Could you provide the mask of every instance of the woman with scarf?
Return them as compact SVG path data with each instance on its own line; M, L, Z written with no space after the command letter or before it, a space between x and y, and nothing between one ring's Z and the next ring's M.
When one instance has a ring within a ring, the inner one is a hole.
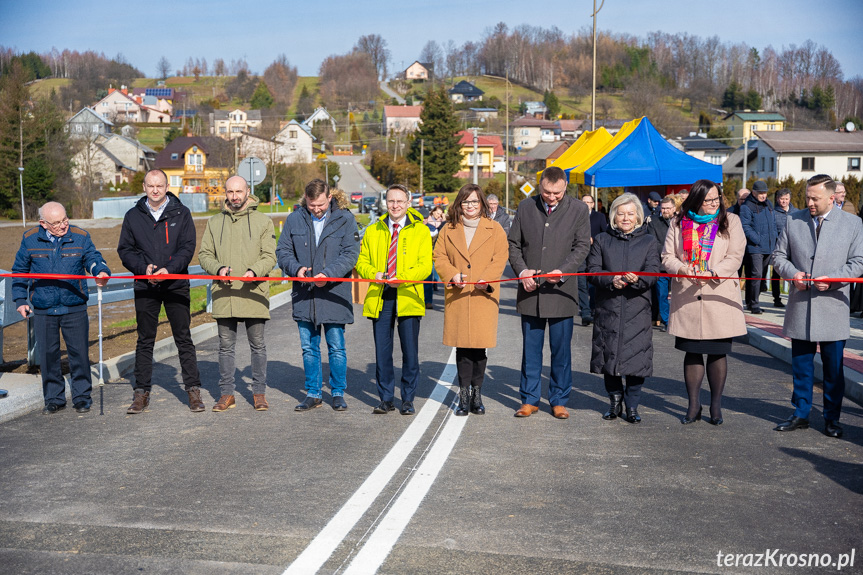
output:
M746 239L739 217L726 211L718 185L708 180L698 180L681 206L680 215L673 220L662 252L662 261L667 273L683 275L672 281L668 332L676 336L675 347L684 352L684 377L689 401L686 415L681 422L687 424L703 419L700 397L701 384L706 372L711 395L708 423L719 426L722 422L721 401L727 374L727 355L731 350L733 337L746 334L738 273L745 251Z
M626 193L615 199L610 208L610 227L594 239L587 261L590 282L596 287L596 303L590 367L591 373L602 373L611 408L601 417L606 420L621 418L633 424L642 422L637 410L644 379L652 375L651 290L656 281L656 276L638 275L638 272L658 273L660 265L658 244L644 225L643 208L637 196ZM596 275L610 271L615 275Z

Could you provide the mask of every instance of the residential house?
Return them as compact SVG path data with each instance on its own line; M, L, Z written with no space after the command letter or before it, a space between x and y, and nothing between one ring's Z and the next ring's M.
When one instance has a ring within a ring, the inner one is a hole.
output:
M176 95L173 88L159 87L155 88L133 88L132 93L132 98L137 102L142 105L173 115L173 105Z
M233 139L238 137L244 132L254 134L260 131L262 125L261 110L251 110L245 111L240 109L236 109L231 111L223 110L215 110L209 114L209 118L210 134L225 139Z
M558 127L561 139L570 139L574 140L578 138L583 131L584 120L564 119L560 119L555 122Z
M97 136L110 134L114 125L110 120L102 117L90 108L86 107L82 109L66 122L64 129L69 135L73 139L87 138L95 140Z
M140 171L146 172L154 166L156 156L157 152L133 138L127 137L123 135L112 134L99 142L104 149L116 158L120 160L124 166L135 172Z
M382 121L384 126L384 135L389 136L395 134L408 134L416 132L421 121L420 117L422 110L422 106L412 106L402 105L400 106L384 106L384 109Z
M743 110L744 111L735 111L729 114L724 118L727 126L735 143L742 142L744 137L747 141L756 137L754 131L767 132L784 131L786 120L784 116L778 113L771 112Z
M474 132L470 130L464 130L457 133L461 149L462 159L460 169L454 176L462 178L468 178L472 176L474 163L476 165L480 176L487 178L492 177L495 161L504 159L504 150L500 136L477 134L476 155L474 151Z
M761 142L758 140L750 140L746 147L742 145L734 149L729 155L727 160L722 164L723 176L737 178L746 181L752 175L753 169L757 161ZM743 179L743 168L744 148L746 153L746 171L747 177Z
M322 107L318 107L309 117L304 120L303 124L312 129L318 122L328 122L335 133L337 125L336 121L326 109Z
M539 119L545 119L548 114L548 108L543 102L537 101L527 101L522 104L524 111L524 116Z
M560 139L558 132L558 126L555 122L524 116L510 123L510 143L518 150L528 150L533 148L541 142L552 142Z
M684 152L688 155L715 165L723 165L735 148L718 140L708 139L705 134L691 134L690 137L673 140L668 140L672 145Z
M286 123L279 132L272 138L265 138L257 135L246 133L242 134L238 141L239 155L244 158L253 156L259 158L269 166L276 164L312 163L313 159L313 152L312 145L315 139L307 125L299 123L295 120Z
M485 122L498 119L499 113L497 109L493 108L469 108L467 111L467 119L471 121L476 121Z
M129 182L137 171L137 165L129 165L105 148L100 141L81 141L77 152L73 155L71 174L74 180L84 185L88 182L95 188L100 189L104 186L111 186L122 183ZM104 141L104 137L99 136L98 140Z
M466 102L481 101L485 92L469 82L462 80L453 87L448 92L451 99L454 103L461 103Z
M130 96L127 87L123 86L119 89L109 88L109 93L92 107L104 119L117 123L171 123L171 114L167 113L140 103Z
M185 192L207 192L211 197L224 194L224 182L235 169L234 158L234 144L221 138L212 136L182 136L172 141L156 156L154 167L164 170L169 179L169 191L175 194Z
M434 68L433 63L420 63L419 61L415 61L404 71L405 80L429 80L433 78Z
M601 120L596 120L594 130L603 127L612 135L617 134L620 130L629 120L615 119L605 119ZM585 129L589 129L589 122L584 122Z
M821 130L817 131L767 131L754 134L760 140L757 157L749 169L751 174L763 179L770 178L781 180L789 176L798 181L807 179L817 174L827 174L838 180L852 175L859 180L863 178L861 174L861 158L863 158L863 133L857 131L847 132Z
M572 141L558 141L554 142L543 142L528 151L526 155L528 161L534 163L532 171L538 171L543 170L553 165L556 159L560 157L572 144Z

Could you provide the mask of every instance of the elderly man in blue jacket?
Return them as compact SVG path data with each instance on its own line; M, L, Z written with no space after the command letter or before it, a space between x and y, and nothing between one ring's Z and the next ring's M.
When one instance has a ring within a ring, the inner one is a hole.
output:
M60 364L60 330L62 330L69 358L73 407L77 413L90 411L92 383L88 350L89 320L87 312L88 291L85 279L38 279L16 278L13 282L13 297L19 313L24 317L33 314L36 339L39 347L44 403L43 414L54 414L66 407L65 387ZM48 202L39 209L40 225L25 231L12 270L16 274L29 273L79 275L89 273L97 278L96 283L103 287L107 282L111 272L86 231L70 224L64 207L56 202Z

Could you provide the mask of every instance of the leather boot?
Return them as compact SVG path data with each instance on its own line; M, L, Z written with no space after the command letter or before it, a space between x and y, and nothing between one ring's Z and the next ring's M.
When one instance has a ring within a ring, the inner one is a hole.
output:
M254 409L258 411L267 411L269 407L268 403L265 398L265 394L253 394Z
M622 404L623 394L620 392L609 393L609 410L601 417L605 420L612 420L623 415L623 409Z
M459 388L459 403L455 411L455 416L467 416L469 412L470 408L470 391L468 386L463 386Z
M144 392L136 390L134 396L133 401L127 410L127 414L139 414L146 410L149 404L149 398L150 392Z
M638 413L637 407L633 408L627 408L626 411L627 415L626 416L626 420L630 423L637 424L641 422L641 418Z
M481 386L471 386L470 403L470 412L477 415L481 415L485 414L485 410L484 406L482 402L481 393Z
M192 412L201 412L205 411L205 406L201 398L200 387L194 387L187 390L189 398L189 407Z

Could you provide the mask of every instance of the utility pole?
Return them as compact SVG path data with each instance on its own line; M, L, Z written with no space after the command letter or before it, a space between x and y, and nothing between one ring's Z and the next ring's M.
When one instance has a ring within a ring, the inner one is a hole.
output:
M743 147L744 151L742 168L743 166L742 179L742 183L741 188L747 188L747 176L748 168L747 164L748 160L748 140L746 135L744 132L743 141Z
M505 125L505 204L504 208L509 209L510 194L509 175L509 137L510 133L509 128L509 109L510 87L510 83L508 79L508 69L507 69L505 78L506 82L506 102Z
M22 216L22 226L26 227L26 215L23 188L23 174L24 170L23 163L23 125L22 108L20 106L19 108L19 181L21 198Z
M592 16L593 22L593 36L592 49L593 53L592 60L592 85L591 108L591 131L595 130L596 84L596 17L598 13L604 5L604 0L602 1L598 10L596 7L596 0L593 0L593 12ZM591 194L594 199L595 205L598 205L598 195L597 190L594 186L590 186Z
M421 146L420 167L420 175L419 192L424 195L423 177L424 165L424 139L420 139Z
M478 128L472 128L473 134L473 156L472 160L473 168L473 184L478 186Z

